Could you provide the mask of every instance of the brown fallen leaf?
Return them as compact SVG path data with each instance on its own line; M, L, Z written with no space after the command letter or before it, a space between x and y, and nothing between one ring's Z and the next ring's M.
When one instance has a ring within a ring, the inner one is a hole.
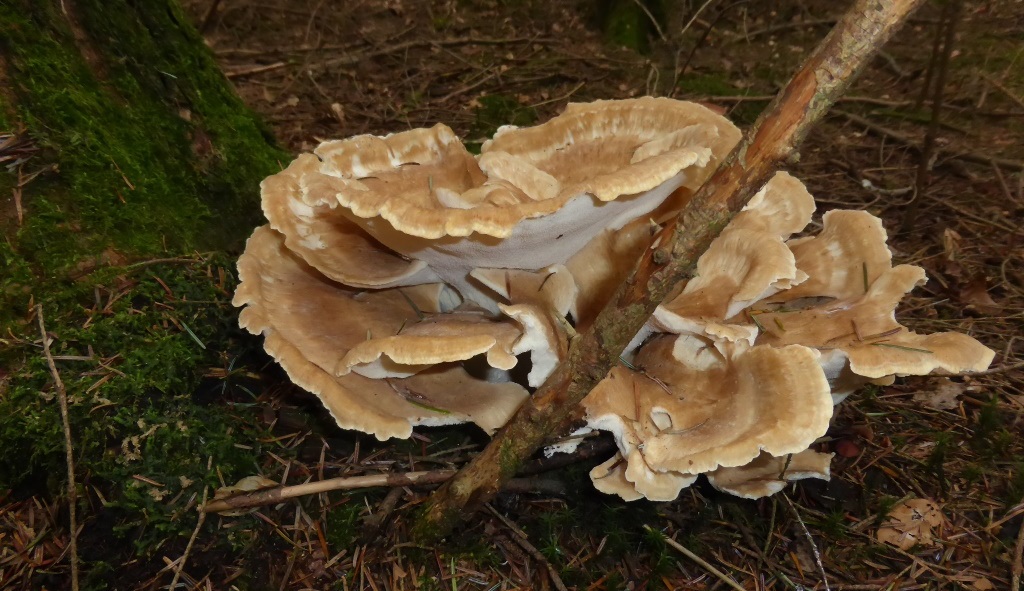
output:
M965 392L966 386L961 383L954 382L948 378L941 378L934 381L933 387L928 390L914 392L912 400L929 408L941 410L951 410L959 407L958 397Z
M996 314L1000 309L999 304L993 300L988 291L988 283L986 279L983 275L977 275L961 288L959 296L960 301L967 306L971 307L984 314Z
M876 538L879 542L891 544L903 550L908 550L916 545L931 546L936 544L936 535L941 535L946 519L937 503L928 499L914 499L907 500L894 506L883 524L876 533Z

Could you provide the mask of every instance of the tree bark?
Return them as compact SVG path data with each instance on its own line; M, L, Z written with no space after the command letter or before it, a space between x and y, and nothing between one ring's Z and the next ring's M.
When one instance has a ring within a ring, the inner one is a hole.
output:
M0 226L16 256L55 269L76 268L83 258L111 250L131 256L166 251L234 247L259 222L258 183L276 170L283 155L256 117L243 105L175 0L6 0L0 4L0 133L19 130L43 151L22 165L24 175L44 171L36 180L23 186L0 174L0 186L5 198L17 191L23 215L16 219L0 208Z
M623 283L589 330L571 341L568 359L521 408L483 451L427 500L413 531L423 541L445 536L468 512L493 497L504 482L513 476L525 459L535 452L619 360L619 355L674 285L692 275L699 257L732 218L783 163L798 156L796 150L812 126L817 123L872 57L923 0L857 0L759 119L752 130L690 202L682 213L661 231L639 262L633 276Z

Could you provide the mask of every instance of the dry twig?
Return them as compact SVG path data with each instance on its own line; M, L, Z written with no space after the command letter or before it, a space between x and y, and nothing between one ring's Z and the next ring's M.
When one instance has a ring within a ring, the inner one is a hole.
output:
M738 591L747 591L742 587L736 581L688 549L669 537L657 532L661 535L666 543L692 560L722 581L730 587ZM647 525L643 527L649 532L656 532L656 530Z
M900 231L909 232L916 222L920 204L930 185L933 162L932 158L935 151L935 142L939 127L949 62L961 11L961 0L952 0L944 6L943 13L944 18L940 27L944 34L941 50L936 46L932 59L936 73L935 86L933 91L931 117L920 151L920 156L915 185L915 194L905 210Z
M487 509L505 525L513 533L513 537L516 542L539 563L544 565L555 588L561 591L567 591L567 589L554 568L541 552L529 542L526 533L510 520L495 509L488 503L486 505Z
M182 574L185 565L201 528L205 521L206 513L202 510L205 506L207 501L209 487L204 487L203 495L200 504L200 509L196 525L193 531L182 555L179 559L171 583L169 587L169 591L174 591L178 581Z
M1024 522L1022 522L1017 538L1015 547L1014 558L1012 569L1012 576L1011 591L1019 591L1024 570Z
M46 331L44 320L42 305L36 305L36 312L42 340L43 352L56 385L65 443L68 486L68 502L70 526L70 551L72 590L79 591L79 559L77 549L77 527L76 506L77 500L74 470L73 449L69 418L67 393L56 366L50 350L50 340Z
M795 506L787 495L783 494L782 497L787 503L802 529L804 534L810 545L817 565L822 576L822 580L825 587L826 591L830 591L827 575L821 558L821 554L807 527Z

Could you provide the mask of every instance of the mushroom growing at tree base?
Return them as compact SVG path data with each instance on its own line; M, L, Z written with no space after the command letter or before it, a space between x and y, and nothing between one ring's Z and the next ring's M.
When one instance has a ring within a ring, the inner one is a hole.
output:
M443 125L380 137L366 135L322 144L262 184L262 204L270 224L256 230L239 262L240 285L234 298L243 328L265 337L265 347L296 384L318 395L341 427L372 433L380 439L410 436L413 427L472 422L491 433L505 423L522 401L564 361L572 328L588 326L649 244L660 223L682 207L740 138L740 132L725 119L694 103L651 97L570 105L561 116L531 128L502 127L476 157ZM721 234L698 262L697 273L658 308L618 367L583 401L588 430L611 431L619 452L592 472L596 488L628 499L671 500L703 473L719 489L750 498L779 491L789 480L828 476L829 456L808 450L828 429L834 402L863 384L900 375L984 370L994 353L964 334L913 334L894 319L899 298L925 278L919 267L893 266L881 222L865 212L831 211L818 235L792 238L809 224L815 202L797 178L779 172Z

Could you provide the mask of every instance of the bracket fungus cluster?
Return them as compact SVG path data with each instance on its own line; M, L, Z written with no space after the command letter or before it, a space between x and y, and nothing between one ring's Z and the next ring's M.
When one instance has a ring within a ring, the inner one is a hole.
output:
M649 98L569 105L563 114L533 128L502 127L474 157L447 126L325 142L262 183L262 206L270 224L256 229L238 263L240 283L234 298L243 328L265 337L265 347L296 384L318 395L341 427L370 433L381 439L410 436L413 426L473 422L490 433L504 424L520 404L566 357L570 332L589 326L649 243L659 224L681 208L741 137L728 120L695 103ZM953 372L982 370L991 362L992 352L968 336L954 333L919 335L897 323L893 313L902 296L925 278L921 268L893 264L880 220L862 211L827 212L818 234L794 239L809 224L815 203L799 181L781 172L740 212L699 261L697 274L658 309L618 366L583 402L587 430L611 431L619 452L591 473L597 489L631 499L669 500L703 473L719 489L752 499L779 491L788 480L828 476L830 456L809 449L826 432L835 402L862 384L940 369Z

